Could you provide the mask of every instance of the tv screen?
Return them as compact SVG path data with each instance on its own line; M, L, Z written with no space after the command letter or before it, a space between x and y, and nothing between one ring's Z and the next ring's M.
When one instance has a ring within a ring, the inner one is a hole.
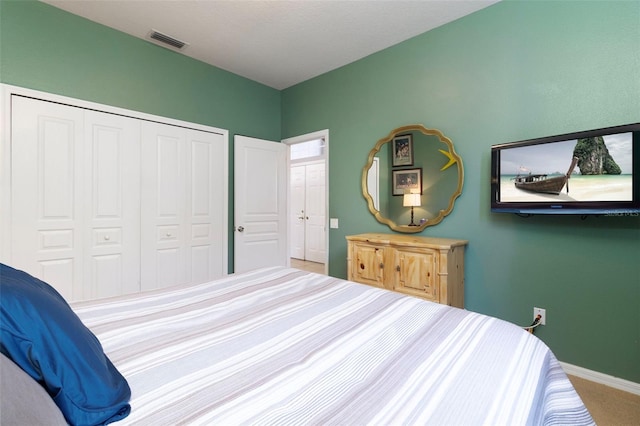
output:
M491 211L502 212L527 214L640 215L640 123L494 145L491 148Z

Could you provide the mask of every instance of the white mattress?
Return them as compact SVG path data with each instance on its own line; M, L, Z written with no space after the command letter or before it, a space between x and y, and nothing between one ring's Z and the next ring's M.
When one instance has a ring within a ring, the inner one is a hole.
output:
M550 350L543 342L515 325L490 317L322 275L284 268L269 268L229 277L209 283L71 305L86 325L98 336L108 356L130 383L132 413L119 424L324 424L536 425L543 424L595 424Z

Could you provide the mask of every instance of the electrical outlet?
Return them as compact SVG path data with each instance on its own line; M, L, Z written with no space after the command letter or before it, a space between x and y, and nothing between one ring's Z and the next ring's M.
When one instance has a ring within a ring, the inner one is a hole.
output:
M533 310L533 319L535 320L538 315L542 316L541 317L540 322L541 325L545 325L546 323L546 310L542 308L534 307Z

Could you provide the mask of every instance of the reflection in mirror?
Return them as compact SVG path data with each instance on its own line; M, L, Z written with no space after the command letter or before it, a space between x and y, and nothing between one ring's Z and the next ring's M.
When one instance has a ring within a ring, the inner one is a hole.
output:
M372 166L368 170L367 181L367 185L368 191L372 199L375 210L379 210L379 158L374 156Z
M409 233L419 232L430 226L438 224L452 211L455 200L461 193L464 179L462 160L455 151L451 140L435 129L428 129L421 125L408 125L393 130L387 137L380 139L370 152L362 174L362 190L370 211L378 221L387 225L395 231ZM411 203L406 205L404 194L420 194L419 200L413 195ZM373 177L377 172L378 180Z

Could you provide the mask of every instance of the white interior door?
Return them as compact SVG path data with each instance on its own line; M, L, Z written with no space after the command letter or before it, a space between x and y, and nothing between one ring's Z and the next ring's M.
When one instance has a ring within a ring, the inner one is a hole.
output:
M306 223L305 216L306 176L306 165L295 165L290 168L289 182L290 180L290 225L291 229L290 248L291 258L305 260L305 231Z
M239 273L262 267L280 265L285 266L289 265L287 245L288 238L287 231L287 146L281 143L242 136L234 136L234 184L235 190L234 201L234 272Z
M292 258L322 263L326 261L326 195L325 162L315 162L317 163L292 165L290 169L290 185L291 207L290 211L291 229L291 243L290 254Z
M325 175L325 162L311 164L306 166L305 189L305 259L314 262L324 263L326 258L325 226L326 226Z

